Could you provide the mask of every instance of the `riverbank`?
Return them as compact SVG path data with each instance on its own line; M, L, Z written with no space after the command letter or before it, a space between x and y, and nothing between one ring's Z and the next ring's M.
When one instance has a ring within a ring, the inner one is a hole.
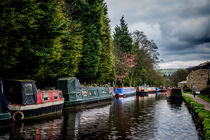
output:
M195 115L198 123L202 125L202 130L204 134L205 138L206 139L210 139L210 113L209 109L210 109L209 107L210 103L205 101L200 98L196 96L195 99L192 95L188 94L183 94L183 97L189 108L191 108Z

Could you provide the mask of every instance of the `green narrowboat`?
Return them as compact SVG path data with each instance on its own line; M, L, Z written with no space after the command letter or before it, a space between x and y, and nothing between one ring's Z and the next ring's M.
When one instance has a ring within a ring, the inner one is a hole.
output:
M3 90L3 83L1 78L0 81L0 124L7 123L9 121L11 121L11 114L8 109L8 106L7 101L4 95Z
M57 88L62 91L65 100L64 103L64 107L75 107L77 106L85 108L90 106L87 105L94 106L103 104L106 102L108 102L112 100L112 95L109 91L109 88L103 87L82 87L80 86L80 82L77 78L73 77L66 77L62 78L59 78L57 84Z
M167 99L170 101L182 101L182 94L181 89L175 88L171 88L167 89Z

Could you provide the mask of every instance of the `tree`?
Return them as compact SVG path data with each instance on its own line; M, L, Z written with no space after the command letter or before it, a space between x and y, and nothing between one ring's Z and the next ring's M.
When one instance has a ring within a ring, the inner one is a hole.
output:
M101 29L102 25L101 21L103 8L102 5L102 1L100 0L96 0L86 1L80 0L78 1L77 2L77 11L76 13L78 17L81 22L82 32L83 46L82 53L82 57L79 66L79 71L77 75L82 82L87 82L96 80L96 74L97 76L99 62L101 49L102 44L101 41Z
M54 68L55 73L58 73L58 76L61 77L65 77L65 76L69 77L75 76L75 75L77 72L79 67L79 63L82 56L81 54L82 48L83 39L82 38L82 32L81 21L76 18L75 15L75 8L78 8L70 1L66 0L66 2L63 8L64 14L65 12L66 24L66 32L67 32L63 38L62 41L63 46L62 47L61 58L57 61L54 64L52 68Z
M65 18L62 8L63 4L63 1L52 0L47 2L32 0L27 1L23 0L15 1L9 0L7 1L5 0L1 2L0 7L1 10L0 15L1 20L0 21L1 26L0 29L2 34L0 38L0 57L3 58L1 62L1 70L3 77L21 78L44 79L49 76L57 76L50 68L51 64L60 59L62 48L62 44L61 40L66 33L65 30L66 29Z
M157 79L162 79L160 74L159 73L155 68L155 66L158 62L158 55L159 55L157 51L158 48L156 44L151 39L151 41L147 39L146 35L143 32L139 31L135 31L133 34L133 45L134 45L133 49L136 54L136 63L134 77L134 83L138 85L146 84L151 85L157 85L158 83L160 84L163 82Z
M114 40L114 43L117 44L115 45L120 47L120 50L121 48L123 52L131 52L132 50L132 39L130 34L129 33L128 28L126 22L125 24L124 16L122 16L122 18L120 20L120 26L117 25L115 28L115 31L113 36Z
M110 20L108 18L107 7L105 3L104 2L103 7L102 18L101 41L102 46L101 47L100 59L99 61L97 77L98 78L97 81L101 82L114 81L115 79L115 71L113 71L114 64L113 59L112 49L113 50L112 44L112 40L110 30L110 26L109 24Z
M131 59L129 58L133 58L132 56L132 48L133 48L131 35L129 33L128 28L126 22L125 24L124 16L122 16L122 17L120 20L120 25L115 27L115 31L113 36L114 40L113 39L114 50L113 52L115 56L114 60L115 62L117 78L118 81L123 82L123 79L127 76L129 75L131 68L129 65ZM134 61L133 59L131 60Z
M173 73L170 79L172 84L172 86L177 86L178 84L178 82L185 81L188 74L189 74L187 70L183 69L179 69L174 73Z

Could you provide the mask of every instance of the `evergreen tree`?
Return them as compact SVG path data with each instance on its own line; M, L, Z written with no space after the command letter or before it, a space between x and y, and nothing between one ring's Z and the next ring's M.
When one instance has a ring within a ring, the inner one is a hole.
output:
M1 53L0 57L9 59L1 62L1 67L4 74L4 77L21 78L45 79L46 76L55 77L57 74L53 72L50 66L57 60L61 57L62 45L61 41L63 37L66 33L65 28L66 30L65 18L62 9L63 5L63 1L54 0L46 1L46 2L35 0L27 0L29 1L21 0L18 1L8 0L9 1L3 0L0 5L1 12L0 13L0 25L1 23L0 29L2 34L0 40L0 45Z
M126 22L125 24L124 16L122 16L122 18L120 20L120 26L117 25L115 28L115 31L113 36L114 40L114 43L121 48L123 52L131 52L132 50L132 38L130 34L129 33L128 28Z
M102 5L102 0L91 0L87 1L80 0L76 1L77 11L75 12L80 20L83 33L82 35L83 41L82 57L79 66L79 71L77 75L79 77L80 81L85 82L95 81L98 70L101 48L101 29L102 25L101 21L103 8Z
M109 81L113 81L115 78L115 71L113 71L114 61L113 63L112 44L112 40L111 36L109 22L111 21L108 18L107 8L106 4L103 5L102 22L102 31L101 38L102 46L100 55L100 59L98 69L97 80L104 83L104 82Z
M80 20L76 19L74 14L76 6L70 1L66 0L65 7L64 5L63 9L65 13L67 25L67 33L62 40L63 47L62 48L63 50L61 54L61 58L57 61L56 62L54 66L55 71L57 72L59 77L60 77L71 76L69 77L75 76L75 75L78 70L78 66L81 58L82 44L83 43L82 36L81 24Z

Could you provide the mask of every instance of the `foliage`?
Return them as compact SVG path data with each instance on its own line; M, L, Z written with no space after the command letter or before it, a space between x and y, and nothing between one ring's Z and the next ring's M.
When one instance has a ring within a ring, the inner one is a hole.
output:
M38 77L53 76L57 75L51 71L50 66L54 62L60 58L60 53L62 50L62 45L61 40L65 34L65 18L62 9L63 1L52 0L48 2L41 2L33 0L26 1L22 0L18 1L9 1L1 3L1 31L4 35L0 40L1 57L3 56L5 61L2 61L3 68L2 72L3 72L4 77L20 77L37 79ZM6 57L9 60L5 60Z
M112 49L113 50L112 44L112 40L110 30L110 25L109 27L110 20L108 18L107 8L106 4L103 4L102 20L101 37L101 45L102 43L101 50L99 64L98 66L97 81L100 82L104 83L110 81L110 82L115 80L115 71L113 71L114 64L113 59Z
M205 135L205 139L210 139L210 111L205 110L203 105L200 104L195 101L190 97L185 95L183 95L184 99L190 106L194 111L195 112L197 113L199 118L202 122L203 127L203 131Z
M82 56L81 54L82 48L82 42L83 44L82 36L81 23L80 21L73 18L73 14L71 10L75 9L74 5L68 1L66 1L65 5L63 8L63 9L65 13L67 25L67 32L64 38L62 39L63 49L61 53L61 58L57 61L55 63L52 68L54 68L57 72L59 77L66 77L64 76L70 77L74 76L77 72L79 63Z
M117 25L115 28L115 31L113 36L115 45L118 46L119 46L119 47L122 51L123 52L131 52L132 50L132 39L130 34L129 33L128 28L126 22L125 24L124 16L122 16L120 20L120 26Z
M159 53L157 51L158 48L154 41L149 41L144 33L140 31L135 31L133 34L133 38L134 42L133 43L134 47L133 51L136 55L136 62L134 78L136 85L140 85L144 84L151 85L159 86L163 84L163 78L160 73L160 72L156 70L155 66L158 62L158 57Z
M77 6L78 11L77 15L79 19L81 22L83 34L82 35L83 42L82 57L79 66L79 71L77 75L81 82L95 81L96 79L96 74L97 76L99 62L101 49L101 29L102 25L101 21L102 15L102 1L98 0L86 1L80 0L80 4L79 2Z
M173 73L170 79L171 79L172 86L177 86L178 84L178 82L185 81L188 74L187 70L183 69L179 69L174 73Z

